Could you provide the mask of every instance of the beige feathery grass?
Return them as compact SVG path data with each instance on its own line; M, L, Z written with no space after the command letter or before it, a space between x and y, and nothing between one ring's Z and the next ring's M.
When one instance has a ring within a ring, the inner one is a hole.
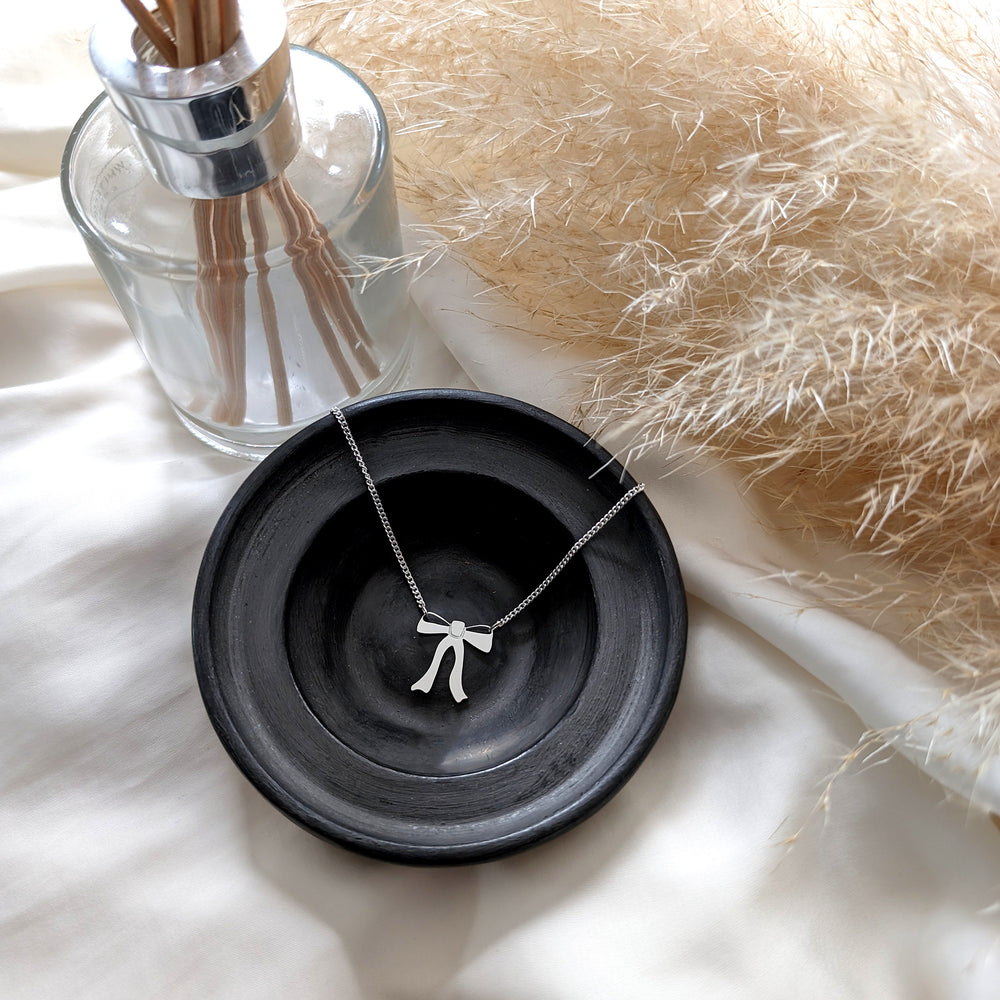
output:
M392 4L336 0L300 4L292 19L300 37L353 65L372 83L393 117L400 194L487 279L529 310L539 329L555 338L588 343L600 353L586 404L601 420L630 428L639 449L689 447L745 468L747 480L776 499L788 524L881 557L880 580L813 581L818 592L866 619L889 607L906 644L953 683L973 738L1000 752L1000 612L995 567L1000 541L1000 78L997 19L989 9L906 0L888 6L856 0L811 5L763 0L401 0Z

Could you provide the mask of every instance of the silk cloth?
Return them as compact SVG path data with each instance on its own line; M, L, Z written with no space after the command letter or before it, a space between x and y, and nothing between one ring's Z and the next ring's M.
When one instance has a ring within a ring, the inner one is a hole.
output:
M726 470L680 469L661 479L662 456L635 464L676 544L690 599L689 650L680 696L663 735L632 781L597 815L562 837L513 858L465 869L418 870L371 861L316 840L277 813L239 775L213 733L196 688L189 639L190 606L199 560L214 523L251 466L196 442L176 422L63 209L58 180L60 154L72 124L99 89L86 53L86 35L106 0L57 0L21 7L0 36L0 911L0 996L14 998L335 998L339 1000L656 998L995 998L1000 990L1000 836L986 814L1000 803L996 766L975 758L959 727L948 726L933 675L904 657L890 635L859 628L795 590L793 570L821 569L832 554L764 534L753 505ZM531 336L527 324L451 259L417 277L412 293L425 319L409 384L477 387L522 398L573 419L583 361ZM926 740L869 751L863 734L930 713Z

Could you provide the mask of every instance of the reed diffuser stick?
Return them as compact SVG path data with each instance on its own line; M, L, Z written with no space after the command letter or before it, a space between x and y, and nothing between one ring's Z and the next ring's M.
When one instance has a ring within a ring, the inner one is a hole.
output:
M195 300L205 331L211 358L221 383L220 393L210 412L212 421L236 426L247 420L246 360L247 356L246 290L249 280L247 227L250 235L257 298L271 372L277 423L286 426L294 421L292 395L279 333L278 313L271 284L271 267L267 259L269 236L260 190L264 191L281 228L290 264L312 322L347 396L357 395L362 387L355 370L370 381L380 374L371 338L353 302L349 269L313 209L293 188L288 178L282 175L245 194L192 203L198 259ZM165 63L185 68L218 58L237 40L240 30L239 0L163 0L155 13L136 0L121 0Z
M226 423L228 418L228 400L232 394L231 380L228 376L225 348L218 315L219 299L209 291L218 284L214 271L217 266L213 243L213 221L214 201L196 200L193 204L193 217L197 251L197 268L195 290L196 305L205 331L214 368L223 380L224 390L212 408L211 417L215 422Z
M286 236L286 249L293 260L299 262L302 283L311 309L324 310L336 327L346 334L365 375L371 378L378 374L378 368L367 349L371 341L350 297L349 280L345 272L330 269L327 262L337 253L325 231L307 203L296 194L286 177L280 177L265 188L275 207ZM330 331L323 341L332 359L341 352L332 326L326 322L318 329Z
M161 0L157 9L169 33L174 35L175 29L175 19L174 0Z
M191 66L198 64L195 36L194 12L190 4L181 0L174 0L175 30L175 39L177 51L177 66Z
M285 426L292 422L292 409L289 386L284 357L281 347L276 309L269 279L270 268L266 256L268 242L267 229L262 207L260 189L254 189L246 194L247 214L252 236L257 280L258 300L260 308L273 380L278 423Z
M174 68L179 67L177 51L177 47L172 37L152 12L139 0L122 0L124 5L136 20L139 26L167 64Z

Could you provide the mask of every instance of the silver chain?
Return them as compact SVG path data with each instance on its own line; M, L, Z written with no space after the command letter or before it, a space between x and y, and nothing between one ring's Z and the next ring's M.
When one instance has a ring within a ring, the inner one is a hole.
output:
M628 491L580 538L575 542L559 562L538 586L519 604L515 608L492 625L491 631L498 629L514 618L545 590L578 551L599 531L638 493L644 491L644 484L637 484Z
M406 561L384 509L381 499L352 433L340 408L335 406L331 411L338 421L363 477L397 561L422 614L428 614L427 606Z
M376 486L344 415L339 407L334 406L331 411L339 423L364 480L398 564L419 608L424 616L431 614L403 554L386 513ZM554 580L578 551L612 519L617 515L630 500L645 489L645 484L640 483L630 489L582 536L574 543L559 562L533 591L512 610L488 627L490 632L494 632L509 622L528 607Z

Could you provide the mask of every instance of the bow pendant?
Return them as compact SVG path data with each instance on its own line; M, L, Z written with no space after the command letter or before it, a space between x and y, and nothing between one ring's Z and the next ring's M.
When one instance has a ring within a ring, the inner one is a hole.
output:
M432 615L440 621L430 620L430 616L424 614L417 623L417 632L425 634L442 634L441 639L436 649L430 666L421 678L411 686L411 690L429 692L435 680L443 658L448 649L454 650L454 661L449 680L449 689L456 702L460 703L467 698L462 685L462 674L464 658L464 646L466 642L482 652L491 652L493 637L492 631L473 631L489 627L480 625L468 626L460 620L449 622L437 615Z

